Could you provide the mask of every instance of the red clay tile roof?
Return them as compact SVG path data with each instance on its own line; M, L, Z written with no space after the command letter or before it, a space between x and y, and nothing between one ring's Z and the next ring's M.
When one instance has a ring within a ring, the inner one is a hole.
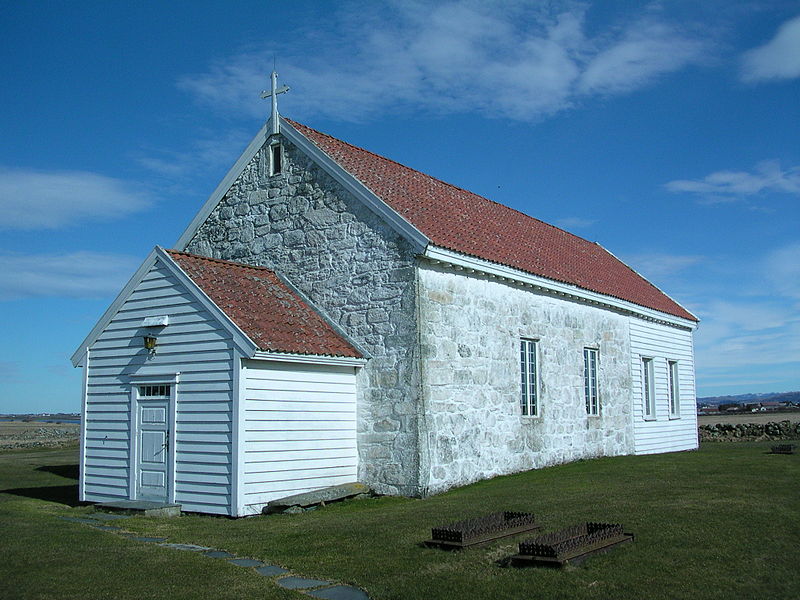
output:
M287 119L290 124L427 237L437 246L522 270L526 272L624 300L682 318L698 321L694 316L598 244L593 243L513 209L436 179L430 176Z
M333 327L282 281L269 269L209 258L172 250L165 250L175 262L234 323L263 351L350 357L360 358L361 354L336 332Z

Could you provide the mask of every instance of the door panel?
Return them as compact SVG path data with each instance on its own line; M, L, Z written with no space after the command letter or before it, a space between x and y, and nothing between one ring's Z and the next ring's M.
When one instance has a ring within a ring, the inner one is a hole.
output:
M138 448L136 470L136 499L166 502L168 497L168 484L169 426L167 417L169 401L165 399L157 400L139 399L138 403L139 417Z

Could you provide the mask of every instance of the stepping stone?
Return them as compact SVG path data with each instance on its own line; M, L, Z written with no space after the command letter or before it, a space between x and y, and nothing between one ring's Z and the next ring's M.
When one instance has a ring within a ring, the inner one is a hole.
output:
M289 572L284 568L278 566L270 565L265 566L256 568L256 571L261 575L269 577L278 575Z
M235 565L243 567L260 567L265 565L262 561L252 559L244 558L233 558L228 561Z
M142 542L151 543L158 543L165 542L168 538L160 537L154 537L133 536L131 539Z
M197 552L207 551L211 548L191 544L173 543L161 543L160 546L169 548L177 550L192 551Z
M71 522L80 523L86 524L97 525L97 521L87 518L68 517L60 516L59 519Z
M270 501L262 511L265 514L284 511L296 506L304 508L322 503L327 503L355 496L365 495L370 492L370 488L362 483L355 482L337 485L309 492L294 495Z
M234 558L233 554L224 551L216 550L210 550L205 552L204 551L204 555L212 558L220 558L225 559L230 558Z
M289 576L276 580L277 584L287 589L305 589L318 587L328 585L331 583L327 581L305 578L292 576Z
M370 600L368 595L360 589L354 587L342 585L339 585L307 592L311 596L328 600Z
M110 521L114 520L127 519L131 518L131 515L115 514L95 513L89 514L88 518L94 519L100 521Z
M144 516L161 517L175 517L180 516L181 510L181 505L169 503L138 500L118 500L120 501L107 502L96 505L100 510L106 510L114 512L122 511L132 514L143 514Z

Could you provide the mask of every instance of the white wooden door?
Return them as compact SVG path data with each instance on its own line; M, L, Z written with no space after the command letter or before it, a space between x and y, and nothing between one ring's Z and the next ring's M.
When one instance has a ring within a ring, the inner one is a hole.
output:
M136 475L136 499L166 502L168 497L169 474L168 463L170 439L169 422L169 399L138 398L138 415Z

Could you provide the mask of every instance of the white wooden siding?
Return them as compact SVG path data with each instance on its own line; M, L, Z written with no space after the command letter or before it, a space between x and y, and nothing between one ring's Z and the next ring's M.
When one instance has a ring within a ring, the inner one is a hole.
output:
M270 500L325 487L357 480L358 461L356 435L356 381L354 367L327 366L266 361L244 360L244 412L242 496L240 500L242 514L256 514Z
M87 389L84 485L86 501L101 501L131 497L129 470L133 459L130 455L130 395L131 377L135 375L161 375L181 373L177 389L176 430L171 436L176 446L175 499L185 510L231 515L231 415L233 352L230 336L174 276L158 260L129 296L91 348ZM143 318L154 315L169 315L169 324L159 332L156 353L152 358L142 345Z
M695 377L692 332L631 317L630 322L631 348L632 356L631 365L634 431L635 453L640 454L657 453L698 448L695 388ZM653 359L655 402L655 418L649 421L644 418L642 357ZM678 361L678 386L680 398L680 413L678 418L670 418L670 410L668 361Z

